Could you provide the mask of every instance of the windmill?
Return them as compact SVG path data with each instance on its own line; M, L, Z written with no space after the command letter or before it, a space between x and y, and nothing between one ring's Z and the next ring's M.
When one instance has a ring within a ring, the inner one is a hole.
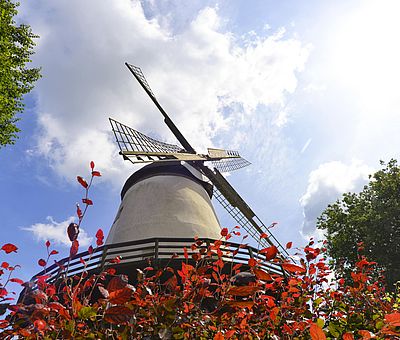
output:
M127 181L121 194L122 198L139 180L148 177L148 172L163 172L163 166L175 167L177 169L171 171L176 173L181 163L186 164L186 168L192 173L194 180L198 179L202 185L222 206L233 218L239 226L264 247L276 246L281 257L286 258L289 254L265 225L229 183L221 173L234 171L250 164L247 160L241 157L237 151L209 148L207 154L198 154L180 131L157 100L140 68L129 63L125 64L163 116L166 124L181 145L168 144L152 138L111 118L109 120L117 143L123 158L135 164L139 163L152 163L136 173ZM106 243L112 243L121 242L127 235L128 225L122 226L118 221L123 206L121 206ZM211 218L209 223L214 224L206 237L215 235L217 221ZM208 214L213 215L213 208L205 207L212 210ZM180 211L185 208L176 207ZM142 198L147 199L146 194Z
M289 254L225 178L222 173L236 170L251 164L234 151L210 148L207 154L198 154L182 134L156 99L140 68L127 63L126 65L164 117L164 121L181 145L168 144L150 137L111 118L110 123L123 158L135 164L148 164L132 174L126 181L121 193L121 203L105 244L91 251L87 250L70 257L64 258L33 276L30 282L35 282L45 274L48 282L63 282L62 277L69 277L83 272L98 273L108 266L115 267L118 273L130 275L135 280L136 271L131 270L148 267L149 263L154 263L156 267L180 265L184 249L194 245L193 241L200 242L199 247L204 250L209 248L212 242L220 239L221 227L210 199L214 197L233 218L240 227L244 230L261 246L265 248L272 246L277 247L279 260L290 260ZM223 257L231 264L236 263L247 264L250 258L258 258L260 267L272 273L280 273L286 275L279 262L268 261L261 248L230 242L222 242ZM29 285L20 295L19 301L32 289Z

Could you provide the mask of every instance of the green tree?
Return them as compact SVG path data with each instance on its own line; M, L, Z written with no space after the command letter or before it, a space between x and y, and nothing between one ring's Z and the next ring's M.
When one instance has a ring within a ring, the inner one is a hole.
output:
M392 159L386 164L381 160L382 169L370 176L370 181L360 193L345 193L341 200L337 200L334 204L329 205L319 218L317 224L318 228L324 230L327 240L328 253L333 260L336 272L348 278L357 260L357 253L360 247L367 258L378 263L377 272L383 269L386 273L386 281L389 289L393 290L395 283L400 280L400 169L396 160Z
M16 125L18 119L17 114L23 111L24 105L22 99L23 95L28 93L33 89L33 84L40 76L40 68L27 68L26 64L30 62L30 56L34 53L33 48L35 44L32 39L39 37L32 33L30 26L24 24L18 25L15 23L14 18L18 13L17 8L20 5L10 0L0 0L0 14L1 18L0 25L0 147L10 144L14 144L18 132L20 131Z

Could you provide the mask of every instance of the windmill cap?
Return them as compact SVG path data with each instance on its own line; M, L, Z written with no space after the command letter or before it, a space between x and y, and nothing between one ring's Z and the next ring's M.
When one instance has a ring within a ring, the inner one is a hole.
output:
M121 193L121 200L123 199L126 193L132 186L141 181L148 178L156 176L169 175L175 175L185 177L190 179L202 185L207 192L211 199L213 192L213 186L209 183L201 180L179 162L173 162L163 163L152 163L143 167L134 173L128 178L123 187Z

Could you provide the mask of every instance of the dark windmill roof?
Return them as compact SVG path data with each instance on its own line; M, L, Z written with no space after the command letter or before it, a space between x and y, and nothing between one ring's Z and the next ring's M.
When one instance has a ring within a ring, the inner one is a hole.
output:
M175 175L185 177L190 179L202 185L207 192L211 199L213 192L213 187L210 183L203 181L197 177L195 175L179 162L172 162L167 163L159 162L152 163L143 167L134 173L128 178L123 187L121 193L121 201L123 198L127 191L135 184L145 179L156 176L169 175Z

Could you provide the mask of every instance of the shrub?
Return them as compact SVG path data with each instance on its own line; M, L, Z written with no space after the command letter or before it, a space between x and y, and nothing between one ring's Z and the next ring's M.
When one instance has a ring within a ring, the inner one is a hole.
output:
M362 254L362 245L359 246L358 261L353 269L351 283L347 284L344 279L333 279L333 274L327 264L324 243L311 241L295 255L298 260L282 259L274 246L259 250L271 261L281 266L284 271L280 274L266 272L257 258L249 258L247 265L228 260L227 251L234 257L239 250L227 250L226 245L232 234L240 235L240 227L235 227L230 231L225 228L221 230L221 239L205 246L201 239L194 239L190 256L186 248L179 269L168 266L157 268L150 266L138 271L136 282L129 282L126 275L118 275L115 269L110 267L98 273L89 273L83 260L84 268L80 274L64 278L60 283L48 282L49 277L45 275L36 278L34 289L28 292L20 302L12 304L7 289L9 282L14 282L27 286L23 281L13 277L15 268L4 261L0 273L2 279L0 288L1 314L9 313L0 323L3 338L18 336L35 339L81 338L106 339L308 339L387 339L400 337L400 323L399 300L396 293L387 293L381 280L374 280L370 274L376 264L367 260ZM69 227L68 232L71 242L70 260L76 256L79 228L88 206L94 203L87 197L93 177L101 174L95 171L92 163L92 177L89 183L78 177L78 181L86 189L84 212L78 207L79 224ZM57 254L46 242L48 258L38 260L45 268L50 257ZM14 245L5 244L1 249L8 254L18 250ZM96 245L101 246L104 236L100 229L96 235ZM111 262L118 263L118 258ZM291 248L290 241L286 247Z

